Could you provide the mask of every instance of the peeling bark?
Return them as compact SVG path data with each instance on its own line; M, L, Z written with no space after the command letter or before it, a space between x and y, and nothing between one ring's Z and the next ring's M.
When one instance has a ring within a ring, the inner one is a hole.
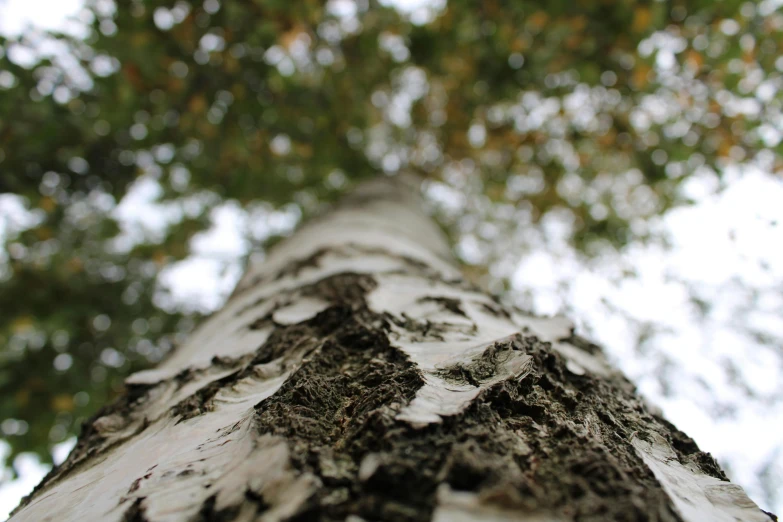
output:
M264 262L250 268L223 309L205 321L191 338L156 368L129 376L125 395L87 422L76 448L15 511L12 521L388 521L485 522L524 521L765 521L771 519L728 480L711 457L642 402L629 381L608 364L598 347L573 334L573 325L563 317L541 318L503 307L464 280L450 259L449 249L433 224L419 211L415 197L399 183L381 180L362 187L337 210L309 225L274 250Z

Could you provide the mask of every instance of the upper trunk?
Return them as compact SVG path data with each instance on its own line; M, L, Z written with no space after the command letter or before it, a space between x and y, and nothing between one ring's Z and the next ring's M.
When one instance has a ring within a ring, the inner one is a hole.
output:
M17 509L12 521L350 520L507 521L625 520L688 521L761 521L769 520L694 442L644 405L627 379L609 366L597 347L574 335L571 323L562 318L538 318L505 307L463 280L438 229L420 210L412 189L384 178L359 188L339 209L306 226L272 252L264 262L251 267L223 309L205 321L190 339L155 369L128 377L126 394L87 423L75 449Z

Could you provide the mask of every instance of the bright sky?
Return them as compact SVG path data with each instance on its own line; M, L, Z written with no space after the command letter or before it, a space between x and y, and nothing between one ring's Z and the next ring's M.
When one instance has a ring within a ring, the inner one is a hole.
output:
M783 483L783 451L777 426L783 425L783 403L773 398L783 378L779 354L738 333L735 315L749 288L758 292L749 319L757 329L783 338L783 247L783 182L757 170L750 170L729 175L734 181L720 194L708 183L694 181L688 190L698 204L664 214L657 226L671 233L674 242L672 250L653 245L634 245L619 257L604 260L594 266L585 266L566 250L540 251L525 257L517 267L513 280L516 289L533 289L533 305L538 313L557 313L567 303L582 332L605 347L617 365L631 377L645 395L662 407L667 417L730 468L730 476L767 509L783 511L783 505L765 506L758 472L769 463L778 483ZM241 257L250 248L240 233L261 220L228 202L213 211L213 228L193 241L194 256L167 269L161 280L178 303L194 303L205 311L218 308L240 275L238 263L226 265L225 260ZM0 0L0 34L20 34L29 25L44 29L62 28L64 20L77 15L83 0ZM160 189L153 178L144 177L114 210L129 238L163 225L182 211L155 201ZM17 481L0 480L0 521L47 472L35 459L24 455L16 463L22 475ZM0 237L18 228L13 222L30 217L13 196L0 197ZM644 354L637 351L636 325L649 321L668 326L669 332L652 340L653 348ZM688 301L688 292L679 279L698 289L715 304L705 323L699 324ZM741 378L757 395L771 399L747 401L726 378L720 362L736 362ZM733 416L716 419L709 412L715 401L737 408ZM273 215L273 227L283 231L296 224L296 214ZM398 0L412 13L419 12L422 20L429 16L424 0ZM664 390L652 370L659 368L663 356L669 361L666 371L671 390ZM70 441L55 448L57 460L62 460L74 442ZM619 276L629 266L637 271L640 277L626 280ZM571 283L565 296L558 288L566 281ZM628 313L629 317L619 316L608 304ZM70 23L69 30L78 31L79 24ZM0 441L0 454L8 449Z
M0 0L0 33L9 36L22 34L29 27L46 30L62 30L70 24L64 23L70 18L77 16L83 4L83 0Z

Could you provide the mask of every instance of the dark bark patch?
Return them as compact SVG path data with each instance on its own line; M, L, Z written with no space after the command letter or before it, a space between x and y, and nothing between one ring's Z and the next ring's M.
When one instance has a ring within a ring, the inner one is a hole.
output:
M549 344L525 337L523 350L534 358L534 373L519 384L505 382L491 390L485 398L502 420L500 429L512 430L524 443L525 451L517 452L515 459L522 474L515 486L521 495L540 509L556 509L569 505L581 520L680 520L671 508L669 498L635 452L630 442L633 432L649 427L653 419L650 415L638 412L639 399L624 392L625 386L613 386L610 382L586 376L574 376L565 370L565 361Z
M295 325L283 326L275 328L267 339L256 351L250 365L267 364L286 355L298 347L314 345L312 328L305 324L297 324Z
M255 492L250 489L245 489L245 498L250 502L256 505L256 514L260 514L268 510L272 506L266 502L261 494Z
M145 515L143 504L145 497L140 497L134 500L134 501L123 514L122 518L122 522L149 522Z
M142 479L143 478L137 478L131 485L128 490L128 494L132 493L139 489Z
M309 268L319 268L321 259L332 250L328 248L320 248L304 258L294 260L289 263L275 275L274 279L279 280L287 277L296 278L300 273L302 271Z
M570 337L560 340L567 343L586 352L591 355L600 355L602 352L600 347L586 339L574 334L573 333Z
M270 326L274 324L270 314L267 314L250 322L247 326L248 329L253 330L260 330Z
M326 333L306 364L296 371L276 394L257 405L256 423L260 431L286 437L293 445L292 456L296 468L319 475L325 485L312 509L320 513L313 520L344 520L348 514L358 513L359 503L372 503L384 512L394 513L395 518L371 518L375 520L412 520L409 515L420 512L404 503L381 501L380 496L387 498L392 493L388 487L381 487L378 495L362 496L359 490L358 470L361 460L371 447L381 446L391 430L408 428L396 422L393 417L405 405L409 403L423 384L421 375L400 351L390 345L383 323L378 321L365 309L351 312L347 307L333 307L320 314L322 332ZM413 488L417 476L416 467L411 465L402 469L384 469L374 480L384 482L383 475L391 473L394 484L407 482L406 491ZM313 329L318 321L317 317L311 321Z
M508 343L494 343L487 348L482 354L468 363L459 363L440 370L436 373L443 379L462 384L469 384L478 387L484 382L490 380L498 371L498 367L506 360L508 353L511 349Z
M461 306L461 302L459 299L446 297L433 297L429 296L418 299L418 302L432 302L437 304L449 312L464 317L468 317Z
M509 320L511 316L506 309L497 303L493 302L492 303L484 302L477 302L483 310L485 312L489 314L497 317L501 317Z
M369 275L349 272L345 272L326 277L311 285L302 288L302 294L308 296L317 297L336 305L348 305L359 306L365 302L365 298L368 293L377 287L377 283L373 277Z
M179 417L177 424L184 421L214 409L213 403L213 399L218 392L237 381L241 370L237 370L229 375L213 381L204 386L193 394L176 404L172 409L172 415Z
M377 408L384 405L396 404L400 406L409 402L422 382L418 372L394 349L385 342L385 347L368 345L369 340L385 341L385 337L374 336L370 333L362 334L355 332L338 332L337 338L344 341L360 341L348 347L334 339L327 339L312 357L310 361L291 376L276 395L256 405L259 424L270 427L271 433L292 437L319 440L328 445L344 443L343 438Z
M434 322L426 319L424 320L414 318L403 312L399 317L388 314L384 315L383 319L387 322L395 325L401 329L404 336L410 341L416 342L433 341L445 341L447 335L454 334L459 334L466 337L473 335L478 331L476 325L456 324L441 322Z
M239 512L239 506L230 506L220 510L216 509L216 500L217 496L216 494L209 497L205 500L193 522L230 522L234 520Z

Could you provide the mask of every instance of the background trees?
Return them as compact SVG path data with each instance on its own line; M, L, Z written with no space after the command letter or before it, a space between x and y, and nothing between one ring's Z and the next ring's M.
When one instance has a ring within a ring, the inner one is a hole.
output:
M608 348L643 389L680 415L692 416L688 407L728 418L726 426L752 425L754 434L765 433L764 419L779 414L782 260L769 250L781 236L773 206L779 177L781 33L783 18L775 2L605 2L462 2L411 2L135 1L120 10L111 1L93 0L58 35L27 31L0 39L0 181L3 243L0 330L0 429L10 448L8 463L21 451L33 451L48 460L49 445L76 432L80 421L117 392L123 375L159 360L193 324L193 316L213 308L240 272L245 255L263 248L361 178L406 167L427 176L426 194L472 275L523 306L549 311L571 305L617 318L619 336ZM752 483L747 488L771 508L781 458L767 427L768 439L743 439L759 451L728 466ZM698 231L682 206L728 189ZM195 303L183 295L213 280L212 301ZM731 204L733 197L752 202L753 213ZM716 246L712 258L695 258L691 253ZM731 244L751 261L734 260ZM587 330L592 316L577 313Z

